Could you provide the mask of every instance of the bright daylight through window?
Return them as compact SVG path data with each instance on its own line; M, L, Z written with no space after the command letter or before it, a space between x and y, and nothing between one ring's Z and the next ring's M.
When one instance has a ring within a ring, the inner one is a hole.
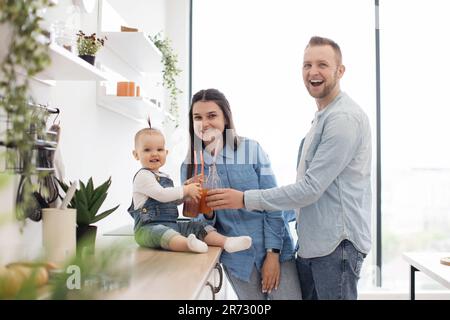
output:
M304 87L301 75L301 67L304 48L310 37L316 35L328 37L340 44L346 71L340 85L368 114L372 126L373 148L373 246L361 272L360 291L373 290L375 270L375 250L376 112L375 5L374 0L265 1L193 0L193 92L206 88L218 88L229 98L238 134L256 139L268 153L279 184L293 183L296 176L296 162L299 143L308 131L315 111L315 103ZM445 95L450 67L445 61L450 54L448 13L450 4L445 0L421 1L380 1L381 88L382 270L383 288L407 294L410 269L401 256L403 251L448 250L450 246L450 201L450 154L447 139L450 135L446 114L448 109ZM443 288L421 274L417 276L418 290L438 290Z

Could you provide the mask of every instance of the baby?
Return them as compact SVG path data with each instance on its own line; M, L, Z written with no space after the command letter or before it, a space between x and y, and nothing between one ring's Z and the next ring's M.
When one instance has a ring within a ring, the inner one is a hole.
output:
M177 205L181 204L186 196L199 201L201 194L201 187L199 183L189 183L176 188L169 176L158 170L165 164L168 152L165 148L165 139L161 132L151 127L139 130L135 136L135 148L133 152L135 159L140 161L142 167L135 175L133 181L133 198L132 203L128 211L135 221L134 228L136 242L141 246L153 248L161 248L173 251L183 251L203 253L208 251L208 245L221 247L229 253L248 249L252 245L252 240L249 236L227 237L220 234L212 226L200 221L177 221L178 215Z

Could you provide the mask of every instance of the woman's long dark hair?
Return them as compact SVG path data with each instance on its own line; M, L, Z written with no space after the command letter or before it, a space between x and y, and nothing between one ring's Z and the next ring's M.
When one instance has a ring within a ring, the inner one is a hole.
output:
M194 139L200 139L195 135L193 121L193 106L196 102L201 101L206 102L211 101L217 104L223 112L225 120L225 126L223 134L224 147L228 144L232 150L236 150L239 144L239 137L237 136L232 116L230 105L224 94L216 89L208 89L204 90L201 90L194 94L191 103L189 113L189 127L190 145L186 159L187 167L187 178L193 177L194 167L194 154L195 146L201 145L204 149L204 143L194 143Z

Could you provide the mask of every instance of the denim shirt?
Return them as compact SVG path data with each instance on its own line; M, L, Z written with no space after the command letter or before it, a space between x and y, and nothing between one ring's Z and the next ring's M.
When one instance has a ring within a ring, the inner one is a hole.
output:
M367 254L371 247L371 136L369 120L363 110L346 94L342 92L318 115L317 123L311 143L305 155L305 176L294 184L267 190L254 190L244 192L245 207L250 210L279 210L297 208L302 208L297 216L298 249L297 253L300 257L307 258L324 256L332 253L342 240L347 239L351 241L360 252Z
M218 232L226 236L240 236L247 235L252 238L252 247L248 250L232 253L222 252L221 261L234 276L244 281L249 281L254 264L259 271L264 261L267 249L271 248L280 249L280 261L286 261L294 258L294 248L286 217L294 213L290 211L278 211L267 213L263 211L255 212L241 209L237 210L216 210L213 219L206 219L201 213L197 219L204 221L214 226ZM231 188L242 191L253 189L263 189L275 187L276 183L268 157L258 143L246 138L241 138L241 142L235 152L227 144L217 156L216 166L223 188ZM212 157L208 152L204 152L205 170L205 178L209 171L209 166L212 162ZM187 166L185 162L181 167L181 179L183 183L187 178Z

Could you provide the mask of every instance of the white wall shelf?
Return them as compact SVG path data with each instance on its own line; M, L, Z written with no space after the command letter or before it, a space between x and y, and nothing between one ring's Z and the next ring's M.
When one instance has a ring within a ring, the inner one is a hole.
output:
M101 71L95 67L64 48L56 44L50 44L49 51L51 61L51 65L37 75L36 78L42 80L80 80L84 81L91 80L98 80L102 81L107 80L106 75Z
M167 113L159 107L148 98L142 97L131 97L99 94L97 100L98 105L112 111L139 122L146 123L149 115L153 124L162 121L167 115Z
M147 35L142 32L102 32L101 37L106 36L105 46L115 53L117 55L125 62L140 72L149 73L158 73L162 71L161 59L162 55L160 51L148 37Z

